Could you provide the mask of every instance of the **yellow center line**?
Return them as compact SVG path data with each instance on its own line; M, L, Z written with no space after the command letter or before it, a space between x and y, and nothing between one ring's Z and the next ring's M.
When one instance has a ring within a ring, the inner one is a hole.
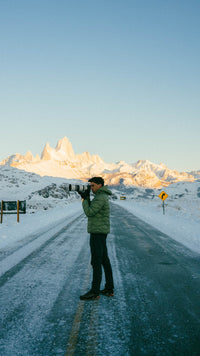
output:
M92 303L92 307L90 315L90 321L88 338L86 354L88 356L95 356L97 351L98 341L98 336L97 332L98 328L98 309L99 303L96 303L96 300L93 305Z
M65 356L73 356L76 350L77 341L80 327L81 321L82 316L84 308L84 301L79 301L79 302L74 320L71 331ZM91 273L90 266L90 261L88 267L86 274L86 277L85 277L83 290L85 291L85 290L88 286L90 279L90 271Z
M70 356L74 355L76 347L79 331L81 320L84 308L84 302L79 302L79 303L75 317L72 328L69 340L67 349L65 355L66 356Z

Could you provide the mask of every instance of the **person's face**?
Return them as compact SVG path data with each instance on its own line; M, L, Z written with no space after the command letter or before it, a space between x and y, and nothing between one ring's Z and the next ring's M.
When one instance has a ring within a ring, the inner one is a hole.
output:
M97 184L93 182L91 182L90 187L91 185L91 189L93 193L96 193L98 189L100 189L102 186L102 184Z

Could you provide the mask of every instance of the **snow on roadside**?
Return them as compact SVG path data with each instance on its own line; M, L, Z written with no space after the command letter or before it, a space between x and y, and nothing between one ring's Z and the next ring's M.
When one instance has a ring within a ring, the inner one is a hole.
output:
M70 202L70 203L66 205L47 210L40 210L33 214L20 214L20 221L21 222L17 223L17 216L13 214L14 215L3 215L3 224L0 224L0 248L4 248L15 243L20 240L24 238L33 234L37 234L37 232L45 232L45 230L49 229L55 225L55 223L58 224L67 219L82 211L81 200Z
M16 214L12 215L3 214L3 224L0 224L0 249L16 243L20 240L30 235L33 235L40 231L44 231L52 227L66 218L71 217L79 210L81 211L81 200L77 193L70 193L66 190L69 183L76 184L83 184L83 182L79 180L67 180L63 178L48 177L48 176L41 177L33 173L25 172L9 166L0 166L0 204L2 200L7 201L26 200L27 213L24 215L20 213L20 223L17 223L17 218Z
M154 201L142 201L131 199L123 201L118 200L114 203L121 206L149 224L153 226L193 251L200 253L200 216L199 219L190 212L189 214L182 210L176 210L169 206L165 207L165 215L163 215L162 202ZM3 224L0 224L0 248L4 248L32 234L48 229L70 217L72 217L79 212L82 212L81 200L70 202L70 203L64 206L46 210L41 210L33 214L20 215L20 223L17 223L16 215L3 215Z
M144 221L153 226L188 248L193 251L200 253L200 215L199 218L190 210L189 212L179 209L176 210L169 206L165 207L165 214L163 214L162 202L156 201L140 201L132 199L130 200L121 201L119 200L115 201L115 203L121 206L129 211Z

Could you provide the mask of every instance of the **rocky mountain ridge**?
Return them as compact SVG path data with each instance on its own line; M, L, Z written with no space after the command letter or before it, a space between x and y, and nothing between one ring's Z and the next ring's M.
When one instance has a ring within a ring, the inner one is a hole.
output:
M60 177L68 179L80 179L85 181L92 176L101 175L105 180L106 184L113 185L132 185L144 187L157 188L168 186L169 184L181 181L193 182L200 177L200 171L188 173L186 172L180 172L170 169L162 163L158 164L153 163L147 160L139 160L135 163L129 164L123 161L115 163L106 163L99 155L90 155L89 151L81 154L75 154L71 144L67 137L65 137L59 140L54 150L47 142L40 157L38 154L34 157L30 150L24 155L17 154L10 156L2 161L0 165L15 167L26 171L35 173L41 176L45 176Z

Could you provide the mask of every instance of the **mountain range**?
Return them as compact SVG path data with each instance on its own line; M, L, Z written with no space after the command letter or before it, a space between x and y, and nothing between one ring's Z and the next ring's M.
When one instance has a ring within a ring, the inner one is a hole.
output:
M45 176L60 177L68 179L80 179L84 181L93 176L101 175L105 180L106 184L113 185L132 185L144 187L159 188L181 181L193 182L200 177L200 171L194 172L179 172L168 168L163 163L155 164L147 160L139 160L135 163L129 164L123 161L115 163L106 163L99 155L90 155L89 151L81 154L75 154L71 144L67 137L65 137L59 140L55 148L52 148L47 142L40 157L38 153L34 158L30 150L24 155L19 154L19 153L12 155L0 162L1 167L6 165L30 172Z

